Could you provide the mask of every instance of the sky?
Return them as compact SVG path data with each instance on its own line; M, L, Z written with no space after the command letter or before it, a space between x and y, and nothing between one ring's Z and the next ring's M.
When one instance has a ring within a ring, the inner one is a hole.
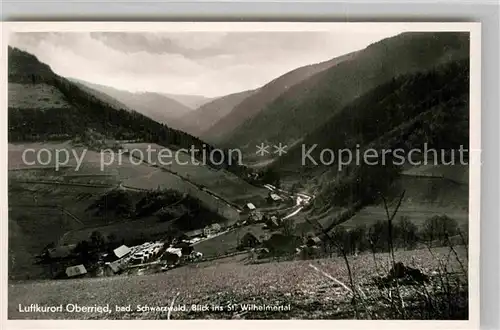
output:
M299 67L324 61L365 47L374 42L400 33L402 31L368 31L360 33L311 31L297 32L175 32L171 33L137 32L20 32L10 35L9 44L33 54L51 67L53 71L61 76L75 78L133 92L142 91L215 97L257 88L286 73Z

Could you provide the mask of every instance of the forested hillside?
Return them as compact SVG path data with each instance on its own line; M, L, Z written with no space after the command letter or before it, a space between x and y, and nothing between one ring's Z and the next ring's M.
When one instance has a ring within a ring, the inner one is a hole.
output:
M342 62L292 87L267 106L255 116L247 120L225 139L225 144L233 146L243 146L261 141L268 141L274 143L280 142L289 145L301 139L354 100L380 85L384 84L401 75L428 70L440 64L467 58L469 53L469 37L467 33L432 33L428 32L416 33L403 33L403 34L377 42L358 52L354 58Z
M386 156L386 165L381 164L383 150L394 150L400 148L407 153L412 149L423 150L426 142L428 149L445 150L445 161L439 155L438 164L451 161L451 150L468 149L469 133L469 63L467 59L440 66L430 71L400 76L374 89L345 107L319 128L305 137L303 142L273 164L269 171L277 172L284 176L290 175L306 179L316 176L318 172L335 180L326 180L320 185L318 197L315 202L320 207L331 204L346 205L374 198L394 180L407 163L395 167L391 164L394 159L389 152ZM333 150L336 156L339 149L350 149L354 158L356 150L360 150L361 157L367 148L373 148L378 152L378 156L369 159L374 162L379 161L379 166L353 163L338 170L338 158L333 165L325 165L321 163L320 152L325 149ZM314 144L318 146L309 154L318 164L308 160L302 165L303 143L308 151ZM459 154L455 153L454 161L458 161Z
M160 123L165 124L172 128L179 129L178 123L181 117L193 111L193 109L172 98L160 93L150 92L132 92L98 84L91 83L84 81L72 79L72 81L84 86L94 94L104 95L121 103L127 108L132 109Z
M342 62L356 57L358 53L354 52L327 61L298 68L278 77L260 88L237 105L225 116L215 123L203 134L203 138L210 142L223 143L229 139L232 135L234 130L238 129L247 120L251 120L273 102L282 94L292 90L294 86Z
M196 136L203 137L204 133L220 120L229 114L240 103L256 91L252 90L250 91L245 91L224 96L211 101L201 106L197 109L180 118L179 121L179 128L184 131Z

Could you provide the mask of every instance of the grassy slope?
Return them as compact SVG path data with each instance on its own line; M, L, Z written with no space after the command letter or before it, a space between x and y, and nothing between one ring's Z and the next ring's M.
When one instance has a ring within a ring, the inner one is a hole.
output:
M66 100L63 94L53 86L46 84L35 84L8 83L8 108L17 108L38 109L42 110L54 108L70 108L71 106Z
M9 241L12 255L18 256L18 264L8 276L32 277L44 271L32 265L33 254L39 253L46 244L58 241L66 232L70 231L61 242L65 244L75 243L88 237L93 230L98 229L105 235L112 233L128 238L152 235L167 230L169 226L164 223L159 223L155 217L140 220L136 222L125 223L120 219L92 215L86 209L98 196L122 183L126 186L145 189L166 188L188 193L204 202L207 206L217 212L228 214L235 213L233 209L183 180L172 174L144 164L139 166L131 164L127 157L123 157L121 165L116 164L106 167L104 172L100 171L100 154L91 150L87 151L82 167L76 173L74 157L67 166L56 172L53 163L43 167L30 168L23 163L21 157L23 150L30 148L37 150L43 148L52 150L66 148L72 149L69 143L10 143L9 148L9 229L20 228ZM182 175L201 183L213 190L238 203L239 194L246 195L249 200L257 203L266 195L266 190L252 186L233 175L222 170L216 171L203 166L182 166L174 163L173 168ZM26 181L39 181L86 184L108 185L110 187L93 187L19 183ZM68 216L56 209L57 206L62 206L82 221L83 225L76 223ZM52 208L37 207L32 196L36 196L38 205L52 205ZM134 144L127 147L139 148L142 144ZM118 224L102 227L115 220ZM74 148L81 156L83 148Z
M251 185L225 170L216 170L207 166L197 165L193 162L188 154L179 153L179 163L172 159L164 158L164 162L172 160L172 165L159 165L186 178L204 186L225 198L242 206L251 201L261 205L268 192L266 189ZM129 150L137 149L143 151L144 155L147 155L146 149L150 146L158 151L150 153L153 161L159 161L158 153L163 147L155 144L135 143L133 144L125 144L124 147ZM149 188L156 188L155 184L162 182L154 179L164 175L162 172L155 172L151 178L147 180L141 179L142 182L134 182L142 187Z
M32 283L10 284L9 289L8 317L15 319L33 318L38 319L50 318L59 319L166 319L166 313L114 312L110 314L86 313L17 313L18 304L28 305L32 303L55 305L73 303L84 305L131 305L134 310L136 305L169 306L172 299L179 292L176 305L208 304L221 305L247 303L278 305L291 303L292 311L283 313L270 313L256 312L248 314L245 318L263 318L348 319L353 318L349 295L343 289L308 266L312 264L344 283L348 283L347 272L342 258L325 259L306 261L292 261L251 265L244 265L240 257L221 260L192 265L172 270L166 273L140 276L100 278ZM387 263L389 259L387 254L377 254L375 263L372 255L364 254L349 259L356 282L361 284L365 293L369 296L374 288L367 285L373 275L387 272ZM418 251L396 251L396 260L421 269L426 273L437 268L437 259L426 250ZM172 312L172 319L187 319L230 318L235 314L231 312L186 313ZM443 248L434 250L434 255L446 261L449 251ZM450 263L450 270L459 270L458 264L451 258ZM464 250L458 250L462 259Z

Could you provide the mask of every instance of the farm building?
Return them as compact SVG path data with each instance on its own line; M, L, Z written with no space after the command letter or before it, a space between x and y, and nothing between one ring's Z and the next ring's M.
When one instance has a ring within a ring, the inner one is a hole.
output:
M105 265L104 270L104 274L107 276L111 276L118 273L123 270L126 266L125 264L122 258L122 260L116 260L112 262L107 262Z
M181 257L182 255L182 249L180 248L174 248L171 247L167 248L165 252L178 255L178 257Z
M207 236L213 235L216 234L221 231L222 228L220 224L216 223L213 224L204 228L203 231L204 235Z
M87 274L87 271L84 265L80 264L75 266L67 267L65 272L68 277L72 277L79 276Z
M252 203L247 203L246 206L247 210L251 211L256 210L256 208L254 204Z
M255 211L250 214L250 219L254 222L258 222L263 220L263 215L262 213L258 211Z
M271 192L268 196L268 202L273 203L278 203L282 201L282 197L276 194Z
M279 227L279 222L278 217L273 215L272 217L271 215L270 222L272 225L272 227Z
M121 246L113 250L113 252L118 259L122 258L127 255L131 252L131 249L128 247L124 245Z

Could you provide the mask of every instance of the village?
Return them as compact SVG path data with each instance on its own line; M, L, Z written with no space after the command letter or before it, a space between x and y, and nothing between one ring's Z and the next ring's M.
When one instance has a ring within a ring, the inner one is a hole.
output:
M312 197L308 195L299 193L294 195L270 185L264 185L269 191L266 206L259 208L249 201L240 213L240 221L227 226L219 223L213 223L203 228L186 232L179 236L169 240L146 241L138 245L130 246L122 244L105 252L101 251L97 252L95 257L86 267L83 263L70 265L66 262L59 263L57 278L99 277L121 275L139 275L167 271L188 264L207 260L203 253L197 250L197 245L204 242L238 229L261 223L263 228L272 232L279 229L285 220L294 216L310 203ZM252 232L247 232L241 239L237 247L238 252L232 252L232 254L243 253L266 255L270 251L262 246L261 242ZM75 246L61 246L48 249L42 257L46 260L61 261L68 260L79 249ZM65 270L63 275L60 265L64 265ZM307 246L313 246L314 242L308 242Z

